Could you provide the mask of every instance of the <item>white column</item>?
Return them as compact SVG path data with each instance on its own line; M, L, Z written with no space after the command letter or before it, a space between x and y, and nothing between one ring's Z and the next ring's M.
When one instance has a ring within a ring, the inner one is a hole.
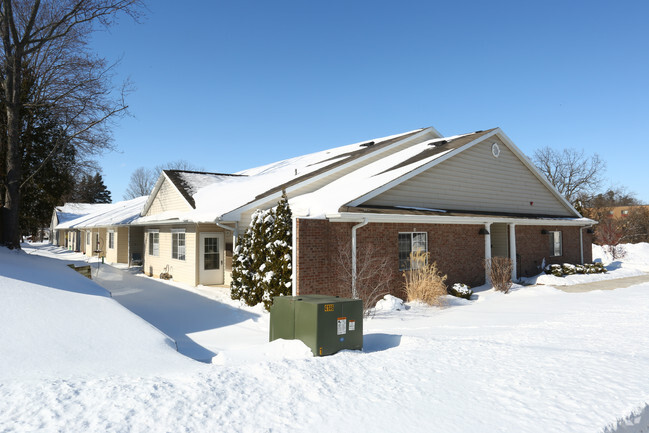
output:
M511 277L512 281L517 281L517 274L516 270L517 268L516 249L515 228L515 224L511 223L513 224L509 224L509 236L510 256L512 263L512 272Z
M486 232L485 237L485 265L487 264L491 258L491 240L490 229L491 223L485 223L485 227L484 227ZM489 273L486 266L485 267L485 285L490 283Z

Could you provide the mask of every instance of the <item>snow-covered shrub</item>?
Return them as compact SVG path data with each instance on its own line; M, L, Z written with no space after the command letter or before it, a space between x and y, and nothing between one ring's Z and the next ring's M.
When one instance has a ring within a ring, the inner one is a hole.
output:
M564 263L561 267L562 267L562 271L564 275L573 275L577 273L576 269L574 265L568 263Z
M489 278L495 290L507 293L512 286L511 273L512 275L512 260L505 257L493 257L490 259L485 260L485 267L489 276Z
M443 283L447 279L447 275L442 275L438 269L436 262L428 263L428 253L416 252L418 253L411 253L411 263L418 263L420 267L403 272L405 280L405 290L409 301L420 301L432 305L441 306L443 303L443 296L447 294L447 286Z
M383 298L376 303L374 310L379 311L402 311L406 309L404 305L403 300L392 295L387 294Z
M273 296L291 295L292 289L291 285L292 233L291 213L285 193L276 208L265 210L257 210L252 216L250 226L243 235L239 237L238 243L233 253L231 292L231 298L243 300L246 304L251 306L263 302L267 310L271 308Z
M545 274L551 274L558 277L562 277L567 275L582 274L605 273L607 272L607 270L602 263L593 263L589 264L580 265L564 264L563 265L555 264L547 265L544 269Z
M473 292L469 286L465 284L459 283L455 283L453 286L448 288L448 293L453 296L469 300Z

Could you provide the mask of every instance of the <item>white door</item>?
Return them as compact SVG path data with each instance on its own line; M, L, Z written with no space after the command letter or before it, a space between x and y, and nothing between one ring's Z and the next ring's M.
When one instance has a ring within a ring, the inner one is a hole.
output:
M200 284L207 285L219 285L224 283L224 237L223 233L200 233L200 237L199 264L200 268L199 273Z

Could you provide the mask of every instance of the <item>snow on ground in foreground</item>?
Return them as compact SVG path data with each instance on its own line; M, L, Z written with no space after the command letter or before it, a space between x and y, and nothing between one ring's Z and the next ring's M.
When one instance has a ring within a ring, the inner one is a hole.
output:
M623 246L626 252L624 258L615 260L610 257L603 248L597 245L593 244L592 249L593 262L602 262L608 270L608 273L582 275L578 274L561 277L557 277L550 274L541 274L534 277L524 279L527 283L555 286L573 285L602 280L608 280L642 275L649 272L649 243L640 243L636 244L624 244Z
M71 348L88 333L105 342L119 322L127 320L124 310L114 309L102 319L111 322L107 327L93 326L94 304L111 300L102 296L83 295L65 298L65 304L32 310L28 298L16 304L9 333L20 332L32 321L33 332L3 343L2 362L14 371L11 378L0 377L0 425L3 431L238 431L249 432L266 431L505 432L597 432L643 410L649 399L649 283L623 289L567 294L547 286L520 287L506 295L489 290L479 292L474 301L455 302L443 309L411 304L408 309L385 308L365 323L364 351L346 351L324 358L305 356L298 342L253 343L254 326L245 327L246 321L226 325L223 346L224 364L181 363L165 349L152 349L148 360L129 354L134 347L119 351L120 372L102 371L105 366L79 348L76 361L67 366L61 363L49 374L35 380L26 369L10 365L25 361L17 357L3 358L17 347L29 345L41 355L31 362L44 372L53 367L48 357L55 348L44 344L37 331L72 320L59 311L67 307L91 327L73 326L65 327ZM31 258L21 253L9 269L0 267L4 280L8 270L15 269L11 278L28 280L33 272L20 263ZM19 295L9 295L4 285L0 291L0 308L4 308L5 297L29 296L57 289L32 283ZM147 336L145 328L130 324L131 338L159 341L159 334ZM41 258L38 265L53 270L62 261ZM249 346L236 341L238 327ZM86 316L74 304L79 302L90 312ZM70 286L76 275L70 272Z

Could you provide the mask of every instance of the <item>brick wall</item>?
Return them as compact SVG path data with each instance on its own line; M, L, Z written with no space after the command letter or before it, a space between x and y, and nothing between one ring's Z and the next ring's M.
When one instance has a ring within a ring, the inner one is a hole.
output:
M563 263L577 264L581 262L579 227L543 226L516 226L516 239L519 271L521 276L530 276L538 274L541 270L541 265L544 259L546 264ZM557 257L550 257L550 235L540 233L543 229L550 231L562 231L562 255ZM585 229L583 232L584 250L584 262L589 264L592 260L592 234L588 234Z
M432 261L436 261L441 272L448 275L447 284L451 285L456 282L462 282L474 286L484 284L483 260L484 256L484 237L478 234L481 225L402 224L387 223L371 223L357 230L357 250L370 246L374 254L385 256L390 264L390 285L392 294L403 298L403 277L398 268L398 232L428 232L428 249ZM327 294L343 296L350 296L351 284L349 276L350 263L345 270L339 259L341 252L349 258L351 249L351 229L354 223L331 223L325 220L298 219L296 223L296 277L298 294Z

